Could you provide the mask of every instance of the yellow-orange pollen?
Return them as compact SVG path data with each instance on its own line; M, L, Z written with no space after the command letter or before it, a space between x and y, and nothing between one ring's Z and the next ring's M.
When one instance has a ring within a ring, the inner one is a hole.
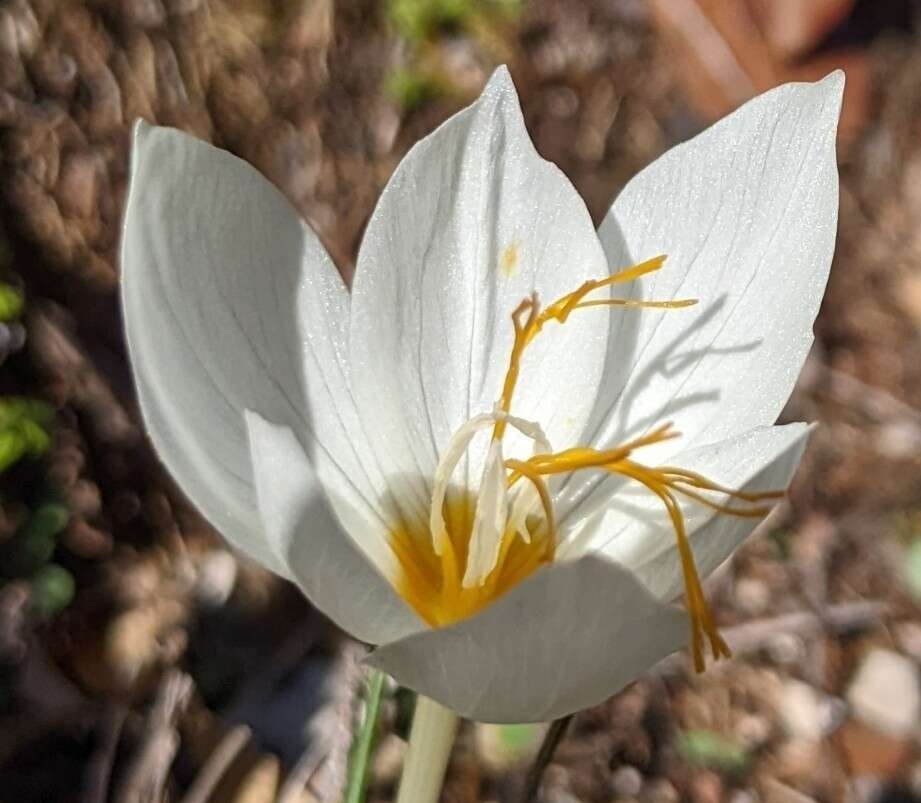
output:
M691 633L690 647L696 671L704 669L704 645L708 641L715 660L731 654L718 631L706 601L689 542L679 496L727 515L760 519L784 493L776 491L751 493L726 488L695 472L672 466L650 467L633 459L636 451L680 436L668 422L609 450L581 446L553 452L537 426L511 417L512 401L526 347L551 320L563 325L574 310L595 307L613 307L674 309L694 305L697 300L653 301L608 298L585 300L592 291L638 278L661 268L666 257L659 256L601 279L588 281L541 310L536 294L523 300L511 315L514 338L501 396L493 413L471 420L456 450L466 449L476 430L489 423L497 455L509 424L535 442L535 453L527 459L504 459L502 465L507 493L517 492L519 503L530 489L525 505L512 502L512 515L501 516L495 545L483 554L481 501L467 490L448 484L446 475L435 479L442 489L433 500L433 523L429 528L400 526L391 533L391 542L400 569L394 585L401 595L428 624L438 627L470 616L519 583L541 566L553 561L558 543L551 498L545 478L585 470L608 472L640 484L662 502L674 532L681 564ZM474 553L486 555L487 571L471 572L467 562L476 560ZM443 469L450 475L452 463Z

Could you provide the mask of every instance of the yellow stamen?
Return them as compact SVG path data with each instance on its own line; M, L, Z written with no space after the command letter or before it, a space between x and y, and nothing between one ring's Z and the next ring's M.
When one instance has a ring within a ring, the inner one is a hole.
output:
M402 596L431 626L441 626L472 615L529 576L535 569L553 560L558 543L555 519L546 477L584 470L600 470L640 484L662 502L674 532L682 573L691 634L691 652L696 670L703 671L705 639L715 659L731 655L719 633L706 601L692 551L678 495L725 515L756 518L768 513L769 504L784 496L780 491L749 492L730 489L692 471L672 466L649 467L632 459L636 451L680 436L668 422L611 449L600 450L580 445L554 453L538 425L509 416L525 349L551 319L563 325L574 310L598 307L677 309L695 304L697 300L652 301L628 299L585 299L594 290L633 280L660 269L666 257L659 256L598 280L591 280L541 310L536 294L523 300L511 314L514 338L500 397L493 412L472 418L455 434L438 467L428 531L398 527L390 538L400 570L394 584ZM502 439L509 423L534 442L536 454L525 460L507 459L503 462L508 490L525 478L537 494L524 497L520 490L499 540L494 567L483 578L466 588L462 581L470 557L473 515L478 500L467 491L448 487L450 475L477 430L491 426L493 442ZM725 501L707 495L728 496Z
M677 309L693 306L699 301L696 299L686 299L671 301L650 301L627 299L602 299L585 301L576 304L572 309L579 309L602 306L616 306L633 309Z
M601 299L584 301L585 296L598 289L627 282L661 269L666 259L666 255L661 255L615 273L603 279L587 280L576 290L561 297L541 311L536 293L522 301L511 315L514 331L514 339L499 404L500 409L506 413L510 411L513 393L519 376L521 359L526 347L551 319L563 325L573 310L594 307L607 307L675 309L691 306L697 303L696 299L664 301L647 301L628 299ZM507 425L501 420L496 422L493 432L493 438L499 441L504 435Z
M508 484L511 488L519 478L523 476L531 482L538 494L544 512L546 525L551 539L555 540L556 534L555 519L549 491L538 470L534 469L526 462L513 459L507 459L504 465L514 473L508 478Z
M729 489L694 472L669 466L653 468L640 464L629 458L636 449L676 437L677 433L667 424L614 449L599 450L583 447L568 449L554 454L536 455L525 462L535 472L544 476L569 473L585 469L598 469L639 482L662 501L674 529L682 568L691 628L691 645L695 668L700 672L703 668L703 636L708 638L714 658L729 656L730 652L718 632L705 599L684 523L684 515L674 494L680 494L724 514L745 517L760 517L768 512L768 507L740 508L718 503L704 496L698 490L728 495L733 501L749 503L780 498L782 494L773 491L753 493ZM519 465L514 470L522 476L526 472Z

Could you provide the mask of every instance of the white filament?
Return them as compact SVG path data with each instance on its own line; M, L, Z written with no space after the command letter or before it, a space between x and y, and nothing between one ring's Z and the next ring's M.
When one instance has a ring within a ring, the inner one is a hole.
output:
M465 589L483 583L497 562L503 536L505 532L508 514L507 495L508 490L501 439L493 439L490 444L479 489L472 531L469 543L466 567L462 583Z
M552 449L540 426L536 423L512 416L497 408L493 412L480 414L468 420L455 432L443 453L435 470L430 515L430 528L434 552L441 557L448 537L443 508L451 477L474 437L479 431L493 426L500 421L504 421L534 443L534 453L550 453ZM473 550L478 518L497 520L498 511L491 516L479 513L487 483L493 484L492 497L496 496L496 475L501 476L504 495L506 480L501 448L495 454L492 445L489 454L493 457L492 464L488 456L486 463L475 515L474 533L471 537L471 555ZM527 540L530 536L524 523L527 516L540 501L536 493L529 485L517 495L508 519ZM504 522L507 514L507 498L502 496L502 514ZM470 557L465 571L464 584L468 588L467 579L470 570ZM495 497L489 504L496 503ZM490 475L491 467L494 473Z

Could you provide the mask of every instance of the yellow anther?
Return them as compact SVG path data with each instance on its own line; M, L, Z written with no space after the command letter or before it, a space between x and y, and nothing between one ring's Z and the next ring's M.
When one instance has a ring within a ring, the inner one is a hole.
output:
M648 301L628 299L609 299L583 300L589 294L599 289L631 281L661 269L666 259L666 255L661 255L617 272L605 278L585 281L578 289L559 298L541 311L536 293L521 302L511 315L514 331L513 345L499 403L500 408L506 413L510 411L512 399L520 372L520 364L525 348L551 319L563 325L574 310L602 306L610 307L675 309L691 306L697 303L696 299L661 301ZM493 431L493 438L499 441L504 435L506 426L504 421L497 421Z

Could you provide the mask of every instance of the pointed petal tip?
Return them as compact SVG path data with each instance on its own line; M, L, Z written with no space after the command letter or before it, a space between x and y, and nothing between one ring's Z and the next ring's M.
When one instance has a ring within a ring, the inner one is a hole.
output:
M831 90L836 90L842 94L846 84L846 74L844 70L839 68L830 73L820 81L820 84L825 85Z
M131 149L132 169L136 166L140 154L149 144L151 139L156 132L162 129L142 118L138 118L132 123L131 134Z
M840 112L843 102L843 98L846 82L846 76L844 71L839 68L830 73L817 84L825 97L828 97L831 102L831 111L836 121L840 116Z
M509 70L507 64L502 64L495 68L485 86L487 88L492 88L511 89L514 91L515 87Z
M515 110L523 125L523 119L520 106L520 99L513 79L507 65L503 64L495 69L486 83L480 95L480 101L491 100L501 107L511 108Z
M132 138L135 142L140 138L146 135L153 126L144 119L142 118L136 118L132 125Z

